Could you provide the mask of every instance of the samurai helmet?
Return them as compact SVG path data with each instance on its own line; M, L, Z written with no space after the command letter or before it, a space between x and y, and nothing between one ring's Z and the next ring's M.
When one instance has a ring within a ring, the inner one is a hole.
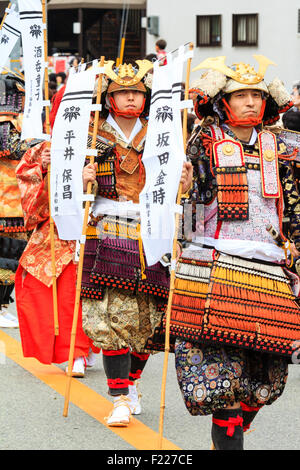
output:
M106 101L106 107L113 110L114 114L130 118L140 116L142 113L147 114L148 110L145 110L146 101L150 100L151 89L152 85L152 76L148 73L153 67L153 63L147 60L138 60L134 62L138 65L134 67L131 63L127 64L125 63L118 66L114 66L115 62L110 60L110 61L105 62L104 67L105 80L103 89L103 93L105 93ZM113 96L113 92L122 91L127 90L138 91L144 93L144 103L139 111L122 113L117 107ZM149 108L148 102L146 107Z
M226 96L236 91L248 89L252 89L261 91L264 100L261 115L250 125L257 125L262 122L265 124L271 124L279 119L279 113L284 112L293 105L289 94L280 80L276 77L268 86L265 81L264 77L268 67L276 63L261 55L252 56L257 60L259 66L257 71L251 66L242 62L234 64L230 67L226 66L225 61L226 57L222 56L206 59L192 70L209 69L200 78L193 83L190 92L196 96L195 111L198 117L201 118L217 113L222 120L237 125L243 125L243 122L236 122L230 114L230 109L226 101ZM250 124L245 122L245 126Z
M113 69L114 61L107 61L105 65L105 72L107 76L111 81L106 92L111 93L114 91L117 91L127 89L129 87L133 90L141 91L146 93L147 91L144 81L146 75L153 67L153 63L147 60L137 60L136 63L138 66L138 68L133 67L131 63L127 64L120 64L118 68Z

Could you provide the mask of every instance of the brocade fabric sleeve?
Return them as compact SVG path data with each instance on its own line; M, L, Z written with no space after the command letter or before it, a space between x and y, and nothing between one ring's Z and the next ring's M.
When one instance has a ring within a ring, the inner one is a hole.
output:
M49 218L49 212L48 189L47 177L45 177L42 169L41 152L47 144L47 142L43 142L26 151L16 169L16 175L21 195L21 201L24 217L24 224L28 230L33 230L39 224L45 221Z

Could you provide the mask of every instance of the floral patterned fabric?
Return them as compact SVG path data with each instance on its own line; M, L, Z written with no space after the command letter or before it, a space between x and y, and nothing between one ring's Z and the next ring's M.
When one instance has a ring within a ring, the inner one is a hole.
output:
M284 389L288 373L287 361L283 358L230 347L223 348L218 345L206 345L187 342L177 339L175 346L175 361L178 381L186 407L191 415L208 415L233 403L241 401L251 407L260 407L271 404L280 397Z
M153 333L154 329L159 323L161 319L161 313L158 313L155 300L152 296L140 294L129 293L117 288L108 289L107 287L103 301L93 300L82 298L82 322L85 333L93 340L93 344L106 350L118 350L130 346L133 351L141 353L145 351L145 344L148 337Z
M75 250L75 242L60 240L55 229L54 237L55 253L55 273L56 277L59 335L55 335L54 326L52 285L53 281L51 251L48 184L47 172L42 171L41 152L48 143L44 142L37 145L25 153L17 168L16 173L19 184L25 227L33 232L19 261L19 265L16 274L16 301L18 312L23 353L25 357L33 357L45 364L67 362L70 346L70 337L74 312L75 291L77 272L77 266L72 262ZM81 305L79 305L78 320L74 352L74 357L87 356L90 344L88 337L83 332L81 322Z

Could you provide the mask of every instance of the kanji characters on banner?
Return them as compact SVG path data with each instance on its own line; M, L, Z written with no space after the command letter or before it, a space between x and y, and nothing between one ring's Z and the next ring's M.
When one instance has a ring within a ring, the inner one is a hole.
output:
M172 253L172 248L175 231L175 213L178 209L176 205L176 201L183 163L185 159L183 140L181 112L182 74L185 57L182 47L175 59L169 54L166 66L160 67L158 63L154 63L154 70L151 103L148 128L143 161L146 172L146 184L140 195L141 233L145 253L148 265L150 266L158 262L165 253Z
M60 240L79 240L82 232L83 214L82 210L83 192L82 172L88 152L87 143L89 123L95 79L95 69L92 67L85 71L70 73L67 83L66 89L57 113L52 133L51 154L51 213L57 227Z
M46 137L43 133L42 114L44 104L43 95L45 65L44 54L44 30L47 26L43 22L42 4L40 0L18 0L23 53L25 80L25 101L21 140L26 139L35 138L42 139Z

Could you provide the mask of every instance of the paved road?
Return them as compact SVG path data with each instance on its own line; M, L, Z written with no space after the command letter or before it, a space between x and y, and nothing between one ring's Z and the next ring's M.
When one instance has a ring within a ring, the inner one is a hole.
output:
M78 387L72 384L71 390L76 389L76 405L70 402L68 416L63 418L64 391L59 390L58 382L65 379L63 372L65 365L40 367L38 361L31 361L34 365L27 368L27 362L18 362L20 345L19 330L0 329L0 395L1 399L0 416L0 449L15 450L131 450L149 448L149 442L156 442L159 425L163 353L152 356L146 367L141 385L143 412L126 432L123 428L119 434L104 425L103 419L106 400L110 400L106 392L106 383L100 355L94 368L88 370L85 379L77 379ZM287 386L284 394L276 403L260 412L256 419L253 431L245 436L245 450L300 450L300 365L291 365ZM210 433L211 417L191 417L185 409L177 383L174 367L174 357L170 354L167 380L166 397L166 407L164 415L164 436L172 447L185 450L209 450L211 445ZM77 405L83 399L83 408Z

